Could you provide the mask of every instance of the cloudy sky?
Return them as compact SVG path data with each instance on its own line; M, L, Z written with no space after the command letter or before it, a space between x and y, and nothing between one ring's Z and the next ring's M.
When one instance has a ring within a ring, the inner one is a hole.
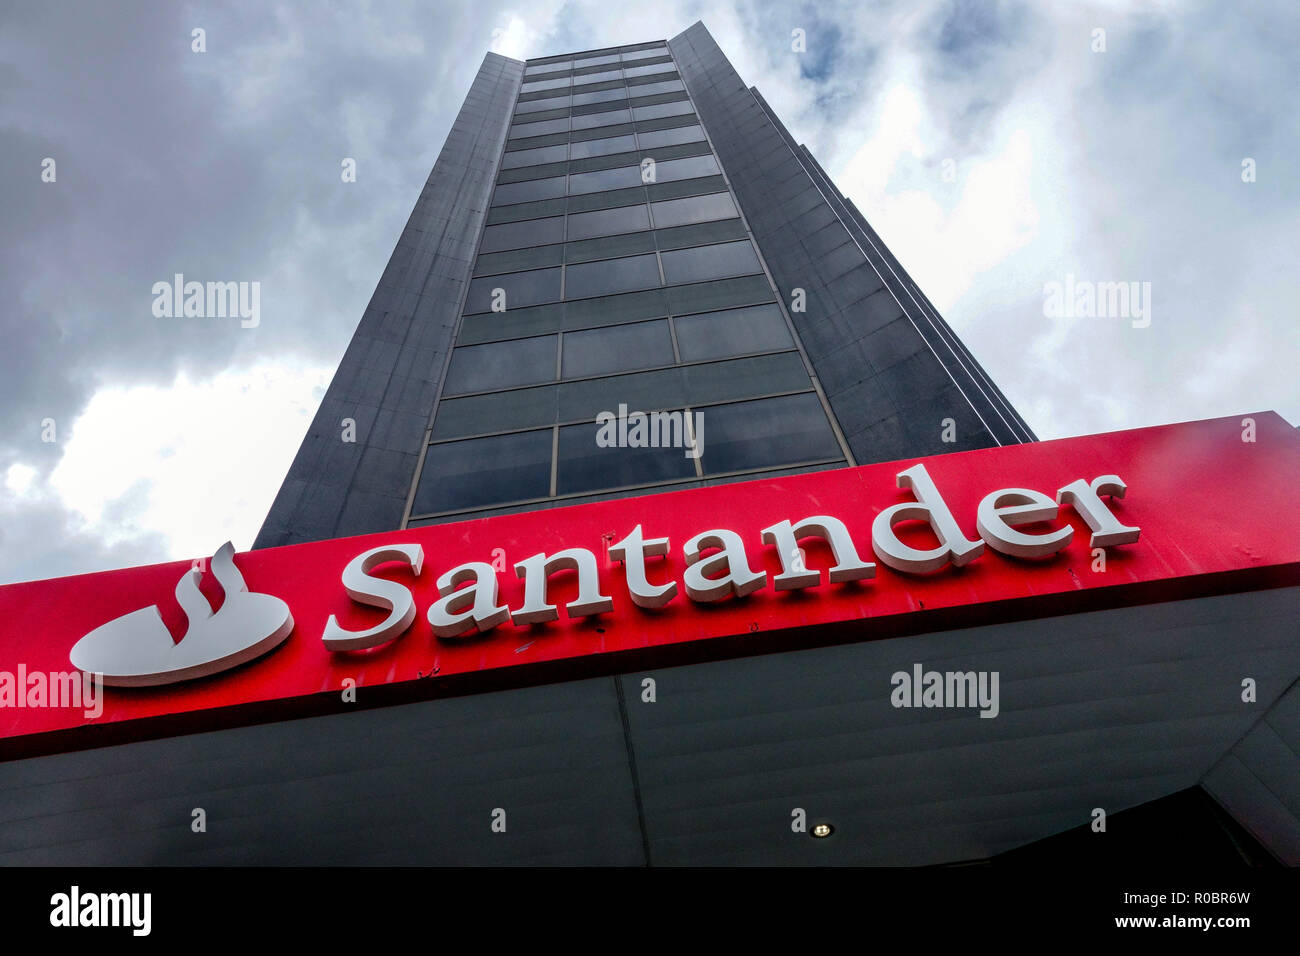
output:
M1300 424L1298 223L1300 9L1294 1L1098 3L820 0L816 3L564 0L403 3L53 2L0 8L0 317L0 584L210 554L227 538L248 549L487 50L522 58L670 37L702 18L722 48L858 206L1043 439L1271 409ZM151 287L178 273L202 280L260 281L260 321L156 318ZM1045 287L1077 281L1150 283L1150 320L1045 316ZM341 182L340 163L355 158L357 182ZM205 53L192 50L194 28L205 30ZM792 50L792 30L805 31L806 51ZM1242 181L1245 160L1254 160L1255 182Z

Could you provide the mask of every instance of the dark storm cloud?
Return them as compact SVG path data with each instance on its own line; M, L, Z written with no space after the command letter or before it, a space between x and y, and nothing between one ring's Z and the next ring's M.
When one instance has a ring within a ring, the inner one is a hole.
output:
M0 17L0 202L6 226L0 238L4 347L0 351L0 479L15 460L38 467L43 479L57 462L72 422L96 389L116 384L169 384L180 369L198 380L227 368L296 354L324 365L336 361L364 307L498 23L493 6L285 7L254 3L217 5L90 3L5 5ZM5 547L15 548L27 527L52 550L35 572L57 573L109 565L127 552L102 547L51 504L4 501ZM194 280L261 282L261 324L244 330L237 319L155 318L152 287L177 273ZM357 183L341 183L342 158L357 159ZM57 163L57 182L41 182L42 162L48 156ZM41 442L42 421L53 419L59 442ZM191 50L193 29L205 29L206 53ZM66 550L81 557L66 565Z
M332 362L353 326L391 248L490 38L490 17L471 27L412 8L392 17L305 6L292 13L258 3L206 8L163 3L8 5L0 35L0 202L6 210L6 228L0 239L0 286L6 290L6 346L0 358L0 432L9 451L27 452L43 417L68 422L96 384L170 381L179 367L201 376L259 354L298 351ZM261 281L261 327L241 330L237 321L160 319L151 313L152 285L179 272L198 281ZM358 183L342 185L339 164L345 156L358 161ZM57 160L57 183L40 182L42 158ZM191 29L206 29L206 53L191 52ZM471 32L467 55L448 55L458 36ZM359 41L349 25L372 31ZM449 47L423 45L438 38Z

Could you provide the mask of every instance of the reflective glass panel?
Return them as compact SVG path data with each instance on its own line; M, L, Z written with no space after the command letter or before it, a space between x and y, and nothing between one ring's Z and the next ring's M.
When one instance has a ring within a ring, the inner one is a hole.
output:
M733 276L753 274L762 271L751 243L747 240L669 251L661 253L665 278L667 284L679 284Z
M663 201L652 203L652 212L656 228L687 224L737 216L738 212L729 194L723 192L713 194Z
M701 177L720 174L720 168L711 154L680 159L659 161L656 165L655 182L668 182Z
M674 360L670 333L666 319L565 333L563 340L563 377L570 378L635 370L673 364Z
M569 194L573 195L619 188L633 187L642 183L640 166L626 166L593 172L573 174L569 178Z
M414 513L432 513L549 496L552 449L552 429L542 430L429 445L413 505Z
M480 252L489 252L528 247L563 241L564 235L564 217L554 217L487 226L484 231Z
M573 95L573 106L601 103L626 99L628 95L626 88L620 86L616 88L589 92Z
M754 352L772 351L793 347L793 342L779 308L773 304L738 309L681 316L673 319L682 361L687 362L727 357Z
M841 452L817 396L811 392L698 409L702 416L702 463L707 474L783 465L806 461L840 458Z
M634 118L638 120L646 120L693 113L694 107L690 101L684 99L680 101L635 107L632 111Z
M638 141L641 148L646 149L683 143L700 141L705 139L702 128L696 125L638 133Z
M571 159L578 159L635 150L635 139L630 135L570 143Z
M557 337L553 335L455 348L445 384L445 394L461 394L551 381L555 378Z
M625 109L615 109L596 113L572 116L572 130L580 130L622 123L630 121L630 112Z
M686 442L680 436L685 424L683 411L628 416L631 432L625 431L628 441L622 448L617 445L617 423L606 425L603 434L600 425L593 422L562 427L559 431L557 471L557 494L566 494L653 483L695 476L694 461L686 455ZM630 447L633 441L639 446L644 439L647 446L651 442L678 442L673 447ZM606 448L612 438L616 444Z
M568 219L568 241L633 232L650 228L647 207L642 204L578 214L571 214Z
M559 299L560 283L560 268L549 268L480 278L471 281L465 308L465 313L490 312L495 301L502 301L506 310ZM493 292L497 289L504 290L504 296L499 297Z
M500 205L554 198L565 194L565 176L551 178L531 180L497 186L493 196L492 205Z
M565 283L565 299L573 299L655 287L660 286L658 265L654 254L641 255L574 265L566 268Z
M568 147L566 143L551 146L529 149L510 151L505 153L502 160L502 168L507 169L553 162L563 161L567 156Z

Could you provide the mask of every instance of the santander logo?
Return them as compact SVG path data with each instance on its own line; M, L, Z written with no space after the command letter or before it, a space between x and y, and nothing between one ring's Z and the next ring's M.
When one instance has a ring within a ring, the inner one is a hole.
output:
M187 570L176 586L175 595L187 619L187 630L181 641L175 642L164 624L157 604L142 608L105 623L80 639L70 652L71 663L84 672L101 674L106 685L133 687L167 684L222 672L267 653L283 642L295 626L288 604L274 596L249 591L234 561L234 547L228 540L212 557L211 568L225 595L219 610L214 612L199 588L200 572L196 569Z
M1125 498L1126 484L1115 474L1075 480L1058 489L1055 498L1035 489L1008 487L984 495L976 510L977 538L968 538L923 463L896 473L896 486L909 491L913 500L893 504L877 512L871 524L870 554L901 575L930 575L980 559L987 549L1029 564L1050 558L1070 545L1075 527L1060 521L1061 507L1070 506L1089 528L1091 549L1136 543L1141 528L1123 524L1102 498ZM248 591L228 541L213 557L212 569L226 596L215 614L199 589L199 572L188 570L176 587L177 600L189 620L185 637L174 644L155 604L116 618L85 635L71 650L72 665L88 673L101 673L105 684L130 687L166 684L216 674L263 655L285 641L295 624L288 605L277 597ZM722 527L702 531L685 541L680 585L657 569L672 546L667 537L646 537L639 523L621 541L608 543L609 559L622 564L629 602L654 613L680 597L697 604L744 598L770 585L778 592L814 588L822 582L839 584L876 578L876 564L860 556L858 543L841 520L825 513L794 519L783 519L761 530L761 544L774 550L782 568L775 576L751 563L751 554L739 533ZM485 635L507 622L521 628L556 621L560 613L548 587L554 574L575 573L578 595L564 605L570 619L613 612L616 603L605 591L597 555L588 548L572 547L532 555L514 565L524 587L520 607L502 605L497 568L480 561L469 561L443 571L436 579L437 595L425 614L437 639L455 641ZM386 620L362 630L348 630L331 614L320 636L323 647L329 652L354 651L383 645L408 632L418 614L414 594L406 584L370 574L382 564L405 563L418 581L424 569L424 552L420 543L386 543L355 556L342 571L342 585L353 602L388 610ZM805 566L799 542L810 537L824 541L835 563L824 571ZM936 545L920 549L899 536L897 526L909 522L925 523Z

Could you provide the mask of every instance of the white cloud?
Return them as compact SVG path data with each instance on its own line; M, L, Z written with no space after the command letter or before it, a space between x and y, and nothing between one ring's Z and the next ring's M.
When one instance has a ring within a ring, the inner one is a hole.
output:
M525 59L533 34L525 20L512 15L504 27L495 27L492 32L491 51L503 56L515 59Z
M38 469L22 463L15 463L8 468L5 474L5 486L13 494L20 497L26 496L32 488L34 482L38 475Z
M96 392L72 427L64 455L49 477L48 488L64 507L82 519L85 529L111 545L150 533L166 540L168 553L158 560L206 556L230 538L241 551L250 547L314 413L333 369L279 362L226 372L197 383L183 373L169 386L106 387Z

